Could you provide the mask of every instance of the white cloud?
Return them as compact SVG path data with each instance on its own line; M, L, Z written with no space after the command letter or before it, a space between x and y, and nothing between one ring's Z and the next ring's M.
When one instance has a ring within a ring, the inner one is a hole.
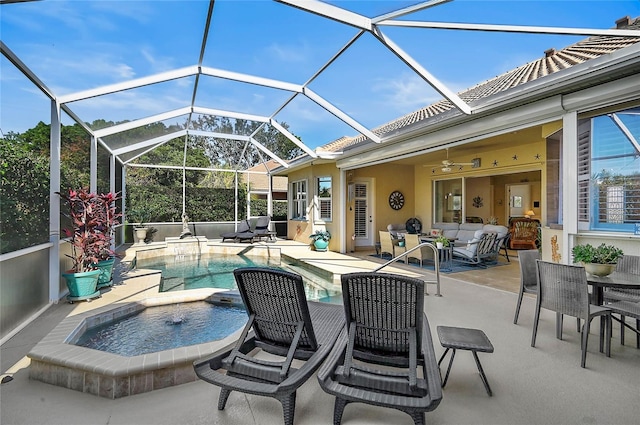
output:
M273 43L266 48L266 57L273 59L273 57L289 63L299 63L304 62L308 59L309 47L304 43L301 45L284 45L277 43Z
M153 73L158 73L163 72L169 70L175 69L174 62L172 58L167 56L157 56L154 51L153 47L145 47L140 50L142 57L148 62Z
M71 103L69 107L86 121L92 121L95 119L104 119L117 121L126 119L133 120L156 114L168 110L186 106L185 101L170 94L142 93L131 91L125 91L90 99L84 101Z
M404 73L393 79L380 79L375 82L371 91L378 94L380 103L385 104L387 108L392 108L403 113L417 109L434 102L440 99L439 94L431 89L431 86L420 77L413 73Z

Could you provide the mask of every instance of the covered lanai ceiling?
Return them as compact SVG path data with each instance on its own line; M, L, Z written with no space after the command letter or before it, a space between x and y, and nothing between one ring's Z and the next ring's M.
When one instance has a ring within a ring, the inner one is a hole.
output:
M3 82L22 71L49 97L60 103L69 123L78 122L124 163L174 138L205 137L228 140L240 150L257 148L265 159L271 157L286 167L286 163L259 142L259 133L265 124L271 124L312 158L323 153L315 148L349 134L378 143L384 139L373 129L443 98L464 114L473 114L475 108L456 93L541 55L546 49L565 46L590 35L637 35L637 31L610 29L621 13L606 2L587 2L602 5L598 26L581 14L579 6L570 17L560 14L554 2L529 2L440 0L422 1L316 1L312 0L147 2L87 1L42 1L28 2L2 1ZM205 116L252 121L241 133L202 131L193 124ZM43 98L21 113L42 117L32 122L47 120L49 103ZM135 129L163 122L153 139L140 139ZM491 22L478 21L478 10L495 7ZM5 96L26 96L6 83L2 83ZM97 119L123 123L113 126L87 127ZM25 131L3 118L2 131ZM523 46L539 50L531 58L520 55ZM485 69L465 77L468 67ZM508 11L517 2L518 14ZM8 107L3 101L3 117ZM499 32L499 38L486 38ZM65 38L72 32L72 43Z

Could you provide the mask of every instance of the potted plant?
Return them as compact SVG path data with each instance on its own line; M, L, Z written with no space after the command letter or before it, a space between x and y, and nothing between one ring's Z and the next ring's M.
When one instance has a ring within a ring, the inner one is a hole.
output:
M64 233L70 238L71 254L66 256L72 259L72 268L61 275L65 278L69 292L68 300L71 302L77 300L90 299L100 296L97 286L101 271L98 267L98 263L114 255L111 249L112 227L117 221L117 216L113 202L117 198L114 194L100 195L90 193L85 189L76 190L70 189L67 194L58 193L60 197L66 201L68 208L68 216L71 221L72 229L64 229Z
M135 234L137 239L137 243L143 243L146 239L148 228L145 224L151 217L151 209L144 203L132 208L127 211L127 221L133 224Z
M450 242L448 238L442 235L438 235L434 240L435 245L436 244L437 249L443 249L443 247L448 247Z
M329 231L325 230L319 230L309 236L313 240L313 244L317 252L318 251L327 251L328 244L330 239L331 239L331 235Z
M117 255L111 249L114 228L119 222L118 220L122 215L116 211L116 201L120 199L118 194L109 193L96 195L97 204L98 208L96 213L103 225L99 226L99 229L105 237L107 243L103 247L99 255L100 261L96 262L96 266L101 272L98 281L97 288L100 289L106 287L111 286L113 281L113 269Z
M598 276L606 276L613 272L617 264L617 260L623 255L623 251L615 246L602 243L597 248L589 244L579 245L574 246L572 250L574 263L581 263L585 268L588 273Z

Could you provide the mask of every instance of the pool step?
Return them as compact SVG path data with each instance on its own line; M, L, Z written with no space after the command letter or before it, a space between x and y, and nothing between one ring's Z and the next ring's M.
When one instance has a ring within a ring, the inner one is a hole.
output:
M223 291L212 294L211 298L211 302L214 304L225 305L229 305L244 306L241 296L238 290L229 290L227 291Z

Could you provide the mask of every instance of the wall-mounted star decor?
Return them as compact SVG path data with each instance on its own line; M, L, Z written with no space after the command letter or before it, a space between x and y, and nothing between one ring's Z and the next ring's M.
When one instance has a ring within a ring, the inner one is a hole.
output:
M461 164L459 167L459 170L463 170L463 166Z
M499 161L495 160L493 162L493 167L497 167L498 166L498 162Z
M434 167L432 170L432 174L435 174L436 170Z
M540 158L540 154L536 154L535 157L536 160L539 160Z
M511 158L514 160L517 160L518 159L517 155L515 155Z

